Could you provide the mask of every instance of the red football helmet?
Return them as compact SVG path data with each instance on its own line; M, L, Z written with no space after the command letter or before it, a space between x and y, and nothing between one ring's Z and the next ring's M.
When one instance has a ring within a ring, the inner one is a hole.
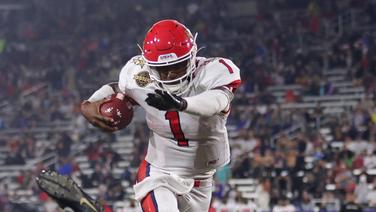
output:
M192 75L195 69L195 62L197 50L196 39L197 33L194 38L191 32L182 24L175 20L162 20L153 25L146 34L143 45L142 54L149 71L151 79L156 82L156 86L171 93L179 95L184 93L191 84L192 80ZM167 66L176 64L188 60L187 65L186 72L184 75L172 80L161 80L159 73L156 71L156 67Z

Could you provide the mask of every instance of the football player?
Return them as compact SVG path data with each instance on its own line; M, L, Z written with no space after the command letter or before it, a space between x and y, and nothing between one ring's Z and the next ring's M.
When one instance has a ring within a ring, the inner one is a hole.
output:
M131 58L121 70L118 82L104 85L81 105L82 114L92 124L104 130L111 131L117 131L116 127L111 126L111 119L103 116L98 112L99 105L103 102L105 98L115 93L120 92L134 100L134 102L146 111L146 121L151 131L146 158L140 165L137 176L137 181L134 186L135 197L140 203L143 210L147 212L162 211L190 211L195 212L208 210L211 198L214 170L228 163L230 159L230 154L226 123L234 93L241 83L239 69L231 60L219 57L213 58L196 57L197 51L196 37L182 24L175 20L163 20L154 24L147 32L143 43L142 54ZM46 185L43 189L58 201L65 198L60 195L54 195ZM76 201L76 209L81 200L88 195L82 194ZM84 203L93 202L91 208L96 207L96 203L88 198ZM49 183L58 181L50 179Z

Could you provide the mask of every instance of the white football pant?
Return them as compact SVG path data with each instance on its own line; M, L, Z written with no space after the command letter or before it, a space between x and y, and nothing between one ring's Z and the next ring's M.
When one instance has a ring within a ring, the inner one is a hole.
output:
M153 166L144 160L141 164L138 171L136 185L134 186L136 199L139 201L144 212L207 212L209 208L212 192L212 178L204 179L185 179L166 172L158 168Z

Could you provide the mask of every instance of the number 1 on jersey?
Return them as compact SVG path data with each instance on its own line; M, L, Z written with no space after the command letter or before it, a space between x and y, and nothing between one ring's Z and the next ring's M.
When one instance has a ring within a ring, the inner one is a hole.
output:
M188 140L186 139L185 138L181 128L180 121L179 113L176 111L167 111L165 115L165 119L169 121L171 131L173 134L175 140L177 141L179 147L180 146L188 146Z

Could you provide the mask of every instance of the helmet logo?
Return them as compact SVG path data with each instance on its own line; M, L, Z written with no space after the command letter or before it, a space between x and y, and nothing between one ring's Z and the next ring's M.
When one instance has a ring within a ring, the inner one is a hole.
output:
M152 81L148 72L146 71L142 71L135 75L134 76L133 78L138 86L140 87L144 87L148 85L148 84L152 82Z
M158 56L158 62L161 62L174 60L178 58L176 54L174 53L170 53L168 54L163 54Z

